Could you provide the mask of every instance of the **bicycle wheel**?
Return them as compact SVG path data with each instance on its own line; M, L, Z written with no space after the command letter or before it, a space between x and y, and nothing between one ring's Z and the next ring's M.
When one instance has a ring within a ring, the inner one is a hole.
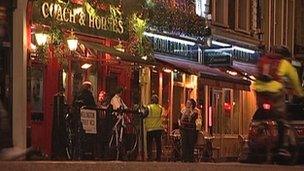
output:
M66 157L67 155L68 160L72 160L73 158L73 149L74 151L73 144L73 134L71 128L67 128L67 137L66 142L67 140L66 145L66 149L65 147L66 153Z
M131 160L135 160L137 156L138 138L138 131L136 127L132 124L128 124L124 130L123 134L123 138L122 147L121 149L124 155L124 159Z
M117 130L113 130L111 136L110 135L109 147L108 145L109 149L109 155L110 159L119 160L120 156L120 150L121 152L120 148L121 144L119 141L119 133L121 129L121 127L118 127Z

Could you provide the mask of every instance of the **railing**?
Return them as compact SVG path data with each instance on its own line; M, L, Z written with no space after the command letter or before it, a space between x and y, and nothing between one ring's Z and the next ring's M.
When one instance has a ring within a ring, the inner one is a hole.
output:
M118 116L127 116L126 130L128 131L128 124L134 126L135 118L141 118L145 112L142 108L126 109L122 109L114 110L111 108L87 107L74 106L74 110L70 113L71 117L66 120L67 124L68 140L67 148L66 148L68 159L74 160L89 159L113 159L109 151L108 144L109 140L111 136L114 124ZM141 127L137 128L139 129L141 134ZM139 140L140 144L143 141Z

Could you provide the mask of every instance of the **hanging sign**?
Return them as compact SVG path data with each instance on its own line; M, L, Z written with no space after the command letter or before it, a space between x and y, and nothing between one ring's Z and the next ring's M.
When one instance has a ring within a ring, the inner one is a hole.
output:
M128 38L126 24L121 12L119 8L111 5L110 4L108 9L103 11L96 9L87 2L84 2L83 5L76 4L70 3L61 3L55 1L47 0L43 0L41 1L35 1L33 4L33 24L42 24L51 26L56 25L60 28L67 29L74 29L74 31L92 35L101 36L109 38L118 38L126 40Z
M80 112L81 116L81 120L83 127L83 128L87 134L97 134L97 125L96 114L96 110L83 109L82 108Z
M231 66L232 64L231 55L226 53L220 52L207 52L209 53L204 53L203 60L203 64L210 66L218 67L223 66Z

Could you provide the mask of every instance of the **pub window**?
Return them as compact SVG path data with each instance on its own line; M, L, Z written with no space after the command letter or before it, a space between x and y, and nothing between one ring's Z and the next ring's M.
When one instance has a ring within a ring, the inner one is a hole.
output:
M151 94L155 94L159 95L159 74L157 70L152 70L151 77Z
M32 111L32 113L43 113L43 95L44 75L44 71L42 67L33 67L30 71L28 77L29 75L30 83L30 91L27 92L30 92L30 99Z
M183 80L183 74L179 72L174 72L173 77L175 82L181 82L182 84Z
M223 93L221 89L219 88L210 88L209 95L210 105L212 108L212 114L211 112L212 118L212 132L216 134L218 134L222 133L223 129L222 123L223 117L223 95L222 95Z
M250 0L236 0L236 17L236 26L237 30L241 31L248 32L250 28Z
M239 127L240 123L239 125L240 116L242 116L240 104L241 104L240 98L241 100L241 94L240 90L233 90L233 98L232 105L231 122L231 126L232 126L231 128L232 134L238 134L239 132Z
M283 34L284 27L283 29L284 21L284 17L285 15L283 7L283 1L275 1L274 5L275 11L274 13L275 17L274 29L275 35L275 43L276 45L280 45L283 44L283 40L284 32Z
M231 94L232 94L230 89L224 89L223 93L224 97L223 111L222 120L222 129L224 134L230 134L232 129L231 130L232 124L231 125L232 116L231 118L232 112L232 101Z

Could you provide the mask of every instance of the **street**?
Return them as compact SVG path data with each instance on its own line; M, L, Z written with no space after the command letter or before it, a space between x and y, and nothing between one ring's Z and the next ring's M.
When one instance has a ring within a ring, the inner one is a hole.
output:
M116 170L121 171L155 171L153 170L162 171L175 171L179 170L188 171L202 170L207 171L218 171L216 170L225 171L229 171L233 170L242 171L255 171L259 170L276 171L290 171L288 170L297 171L304 170L304 166L290 166L268 165L249 164L231 163L207 163L203 162L199 163L191 163L169 162L119 162L113 161L109 162L87 161L76 162L64 161L34 161L36 162L28 161L8 161L10 162L1 161L0 164L1 171L35 171L33 170L42 171L51 171L55 170L74 171L79 171L84 170L89 171L93 170L112 171Z

